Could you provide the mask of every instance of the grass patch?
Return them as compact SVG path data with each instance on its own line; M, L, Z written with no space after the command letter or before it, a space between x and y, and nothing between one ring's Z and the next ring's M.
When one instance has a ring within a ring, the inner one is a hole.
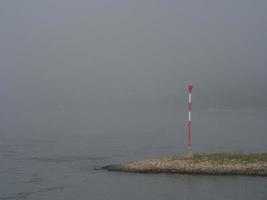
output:
M205 160L219 162L235 161L252 162L258 162L260 161L267 162L267 153L249 154L244 154L226 153L217 153L213 154L194 154L192 158L190 159L198 161L201 160Z

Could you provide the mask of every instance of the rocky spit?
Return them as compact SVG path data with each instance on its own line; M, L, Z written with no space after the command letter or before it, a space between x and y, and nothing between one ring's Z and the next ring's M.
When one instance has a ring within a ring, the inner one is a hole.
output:
M143 173L170 173L191 174L214 175L235 175L258 176L267 176L267 164L266 153L264 159L260 156L252 157L241 157L241 158L237 155L229 156L228 153L226 157L224 154L216 154L214 155L197 155L189 158L185 157L175 156L170 156L159 159L153 159L134 162L123 164L117 164L104 166L103 169L110 171L130 172Z

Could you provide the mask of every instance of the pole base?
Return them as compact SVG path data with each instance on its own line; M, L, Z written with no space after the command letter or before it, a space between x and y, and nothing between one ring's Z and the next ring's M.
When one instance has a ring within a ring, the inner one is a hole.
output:
M186 157L188 158L192 158L193 156L192 149L193 148L189 146L188 148Z

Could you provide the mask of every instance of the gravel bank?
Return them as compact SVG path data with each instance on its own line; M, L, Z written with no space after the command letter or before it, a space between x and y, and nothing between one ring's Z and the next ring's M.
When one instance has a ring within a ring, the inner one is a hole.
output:
M111 171L129 172L146 173L171 173L192 174L215 175L236 175L259 176L267 176L267 154L252 154L248 155L226 154L210 154L208 155L195 155L191 158L182 157L178 156L170 156L159 159L155 159L139 161L130 163L122 164L118 164L105 166L102 168Z

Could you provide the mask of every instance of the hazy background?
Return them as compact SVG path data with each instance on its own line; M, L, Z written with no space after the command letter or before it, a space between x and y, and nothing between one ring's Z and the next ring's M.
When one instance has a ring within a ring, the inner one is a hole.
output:
M143 134L147 131L163 130L169 127L177 131L176 119L180 117L186 122L186 107L187 95L186 86L189 82L194 84L193 96L194 111L204 109L235 109L240 110L267 109L267 14L267 1L232 0L218 1L150 1L146 0L128 1L122 0L86 1L56 0L39 1L35 0L15 1L0 1L0 131L2 139L6 137L38 137L96 134L104 133L109 134L138 132Z
M82 200L86 199L103 200L111 199L118 200L160 200L164 199L199 200L252 200L267 200L266 179L261 177L172 175L163 174L159 175L115 173L99 170L104 165L174 154L184 155L186 151L187 100L188 96L186 87L189 82L193 84L192 142L194 153L231 152L247 153L256 152L267 152L267 13L267 0L212 0L208 1L194 0L159 0L155 1L137 0L0 0L0 199L21 200Z

